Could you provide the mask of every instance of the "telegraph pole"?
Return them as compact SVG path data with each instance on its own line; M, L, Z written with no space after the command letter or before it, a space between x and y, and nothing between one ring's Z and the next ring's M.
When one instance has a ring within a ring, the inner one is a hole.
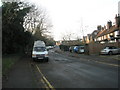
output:
M84 35L83 26L83 18L81 16L81 29L82 39Z

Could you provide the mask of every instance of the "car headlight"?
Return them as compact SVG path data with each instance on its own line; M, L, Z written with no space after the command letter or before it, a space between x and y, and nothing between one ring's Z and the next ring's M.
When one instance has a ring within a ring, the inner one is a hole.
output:
M36 55L34 54L32 54L32 57L36 57Z
M45 54L45 57L48 57L48 54Z

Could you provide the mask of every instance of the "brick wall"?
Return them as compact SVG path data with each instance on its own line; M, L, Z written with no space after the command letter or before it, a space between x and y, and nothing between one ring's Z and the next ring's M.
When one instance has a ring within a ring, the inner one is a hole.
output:
M119 48L120 48L120 42L110 43L106 43L102 44L93 42L88 44L89 54L99 54L100 51L106 46L115 46Z

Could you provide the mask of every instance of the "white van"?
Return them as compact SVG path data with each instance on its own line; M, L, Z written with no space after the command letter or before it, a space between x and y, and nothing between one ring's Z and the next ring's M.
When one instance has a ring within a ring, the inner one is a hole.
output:
M44 60L48 62L49 58L48 56L48 52L45 45L44 41L43 41L37 40L39 41L35 41L34 44L32 54L32 59L35 60Z

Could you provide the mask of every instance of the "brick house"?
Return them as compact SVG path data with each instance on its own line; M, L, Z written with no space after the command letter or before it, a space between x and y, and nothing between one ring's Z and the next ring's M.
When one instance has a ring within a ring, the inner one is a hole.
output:
M83 37L83 42L88 44L89 43L93 42L106 43L107 42L111 43L114 42L112 43L116 42L120 42L120 18L119 13L117 16L116 14L115 21L115 26L114 24L113 26L111 21L108 21L106 26L103 27L99 25L97 28L97 30L94 30L91 34L87 34L89 35Z
M102 27L102 26L97 27L97 30L95 30L90 34L86 36L83 37L84 44L85 42L89 51L89 54L95 54L99 53L101 49L102 49L106 46L115 46L120 48L120 18L119 14L115 16L115 26L114 24L113 26L111 21L108 21L106 26Z
M94 37L96 43L97 42L104 43L108 42L109 43L120 42L120 17L118 13L118 17L116 14L115 21L115 25L112 25L112 22L110 21L107 22L107 29L105 25L104 28L100 29L102 30L100 31L99 32L95 38Z

